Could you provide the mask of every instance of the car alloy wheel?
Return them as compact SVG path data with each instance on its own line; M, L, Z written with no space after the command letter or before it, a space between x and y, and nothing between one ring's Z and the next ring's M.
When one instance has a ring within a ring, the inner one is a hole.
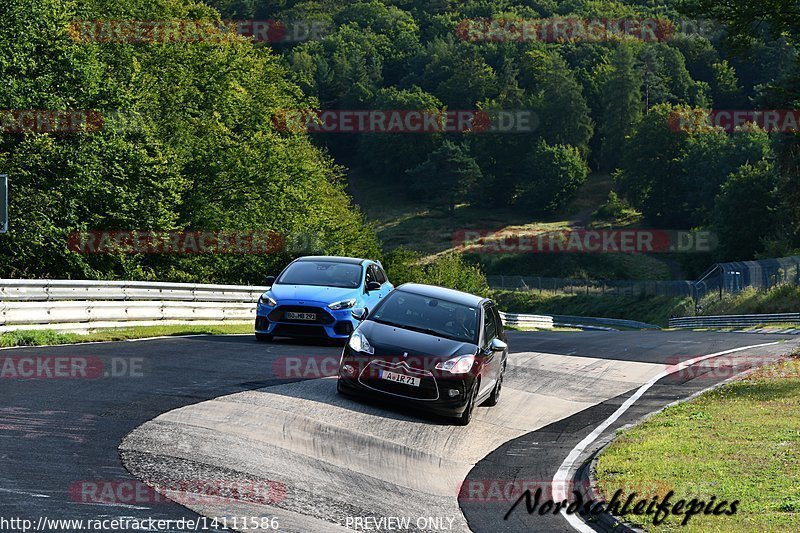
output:
M477 381L473 386L473 389L469 401L464 411L461 416L456 419L458 425L465 426L469 424L472 418L478 394L479 383Z
M492 392L489 397L485 402L484 405L489 406L495 406L499 401L501 391L502 387L502 383L505 371L505 364L501 371L496 384Z

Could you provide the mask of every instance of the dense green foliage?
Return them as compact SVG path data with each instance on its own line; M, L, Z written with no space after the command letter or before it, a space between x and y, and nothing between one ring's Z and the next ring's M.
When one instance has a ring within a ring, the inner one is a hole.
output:
M376 238L344 193L340 168L304 136L276 133L269 118L276 109L314 105L288 78L277 57L268 49L257 50L244 39L232 37L219 43L153 43L75 42L67 31L69 20L97 18L151 20L180 18L214 20L220 16L206 5L186 0L75 2L63 0L10 0L0 12L0 109L88 109L136 120L108 124L94 133L5 133L0 140L0 170L10 175L10 233L0 239L3 277L134 278L186 281L261 282L264 273L286 262L294 251L273 255L164 255L77 254L66 250L69 233L84 230L206 230L277 231L293 242L299 233L323 252L376 256L379 252Z
M622 214L630 207L641 212L647 224L667 229L713 228L721 237L716 259L746 259L758 254L786 254L800 246L800 134L768 134L753 126L733 135L711 128L676 132L674 113L698 114L700 108L800 109L799 22L794 0L754 3L743 0L568 1L482 0L321 0L6 0L0 13L0 109L100 110L108 119L100 131L79 134L3 133L0 139L0 172L11 175L11 232L0 239L3 277L133 278L254 283L302 251L377 257L382 253L374 233L345 192L347 167L382 181L405 184L408 198L450 211L463 202L488 208L502 206L539 218L564 210L593 169L614 174L616 193L604 215ZM533 111L536 121L530 131L417 134L307 134L282 131L273 121L277 114L294 109L387 109ZM305 244L275 255L83 255L67 251L67 236L76 230L273 230ZM231 35L216 42L141 43L77 42L67 29L71 20L217 20L221 18L312 22L327 30L320 38L264 45ZM464 20L559 18L657 18L675 21L677 31L656 42L631 38L568 42L471 40L462 32ZM720 28L680 23L686 17L718 19Z
M763 5L737 0L726 5L710 0L527 2L521 0L448 2L406 0L320 1L215 0L211 2L229 16L326 21L330 31L321 39L281 46L284 60L299 84L331 109L528 109L536 112L537 124L533 131L512 134L488 133L417 135L363 134L357 143L338 133L318 137L346 166L367 168L377 179L407 182L408 196L448 210L462 200L489 206L511 206L538 216L563 210L590 169L616 173L618 193L653 226L671 229L718 227L725 217L744 166L779 161L771 168L782 194L753 196L749 211L759 208L783 214L775 227L775 217L751 222L750 234L743 241L725 227L716 259L745 259L768 249L786 254L800 245L800 223L797 134L730 133L710 128L677 132L669 120L674 112L696 113L698 109L797 108L800 103L798 76L797 13L791 0L780 0ZM541 40L470 39L462 24L471 19L519 19L557 18L657 19L672 21L672 30L656 40L620 39L548 42ZM458 174L443 161L463 167ZM765 20L767 25L753 26L753 19ZM428 184L420 196L419 179ZM699 19L718 19L717 25Z
M420 258L418 254L403 248L396 248L386 256L385 266L388 275L396 287L408 282L438 285L478 295L489 295L489 290L486 278L480 268L466 262L460 254L451 252L439 257L434 261L425 265L420 264Z

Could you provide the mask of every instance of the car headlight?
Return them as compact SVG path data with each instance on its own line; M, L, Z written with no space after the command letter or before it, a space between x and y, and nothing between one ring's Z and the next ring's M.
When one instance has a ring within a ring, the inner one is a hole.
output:
M444 370L454 374L464 374L470 372L475 360L475 355L465 355L456 357L436 364L435 369Z
M363 352L374 356L374 348L370 344L367 338L360 332L356 329L351 336L348 342L351 349L358 352Z
M265 305L273 307L277 305L277 301L270 297L268 293L263 293L260 297L258 301L259 304Z
M348 299L330 304L329 303L328 308L332 310L340 310L353 308L356 305L357 301L356 299Z

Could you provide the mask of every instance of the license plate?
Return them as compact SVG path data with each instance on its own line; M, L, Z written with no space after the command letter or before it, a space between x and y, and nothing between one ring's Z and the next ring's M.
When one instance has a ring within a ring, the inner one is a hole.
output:
M404 384L416 387L420 387L420 378L413 377L402 374L391 372L392 371L380 370L380 378L398 383Z
M294 320L315 321L316 319L316 314L314 313L290 312L286 312L286 318L290 320Z

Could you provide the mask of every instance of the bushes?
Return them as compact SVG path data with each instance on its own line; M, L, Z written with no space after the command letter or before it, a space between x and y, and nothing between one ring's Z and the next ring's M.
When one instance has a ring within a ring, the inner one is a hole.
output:
M800 286L792 285L778 285L766 291L748 288L736 295L725 294L721 300L717 294L710 294L701 301L703 315L734 314L760 314L800 312Z
M563 208L574 196L579 187L586 182L588 175L588 167L577 149L568 145L549 145L541 140L529 158L529 171L530 179L518 185L517 204L533 213L551 213Z
M401 248L394 250L386 256L385 265L390 281L396 286L409 282L437 285L478 295L486 296L490 293L485 275L479 267L467 263L459 253L448 253L440 257L430 264L424 265L420 264L420 254Z

